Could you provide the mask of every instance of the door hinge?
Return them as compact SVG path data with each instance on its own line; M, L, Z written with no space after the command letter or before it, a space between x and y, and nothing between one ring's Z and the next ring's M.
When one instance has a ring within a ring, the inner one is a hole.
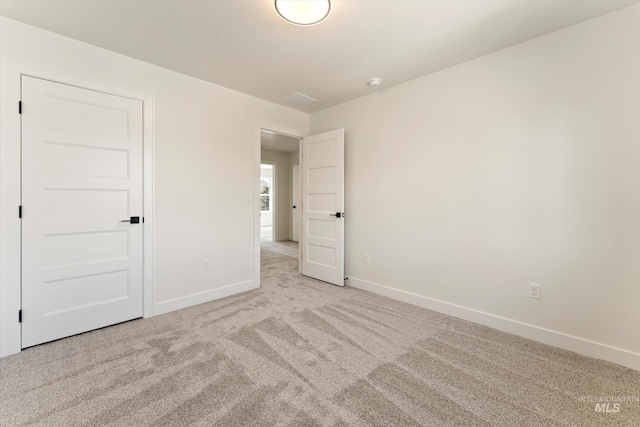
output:
M21 220L22 216L22 207L20 204L19 209L19 217Z
M19 101L19 114L22 114L22 101Z
M18 317L19 323L22 323L22 309L21 310L20 308Z

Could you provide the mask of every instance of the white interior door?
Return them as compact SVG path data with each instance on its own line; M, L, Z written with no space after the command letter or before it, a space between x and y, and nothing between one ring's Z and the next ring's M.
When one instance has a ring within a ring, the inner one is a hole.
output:
M298 242L300 233L300 184L299 165L292 165L292 200L293 204L292 209L292 240Z
M121 97L30 77L22 76L22 258L22 348L140 317L143 313L142 260L143 219L142 204L142 101ZM136 223L130 217L140 217L140 223Z
M305 275L340 286L344 286L344 128L303 138L302 172L303 200L303 267L301 272Z

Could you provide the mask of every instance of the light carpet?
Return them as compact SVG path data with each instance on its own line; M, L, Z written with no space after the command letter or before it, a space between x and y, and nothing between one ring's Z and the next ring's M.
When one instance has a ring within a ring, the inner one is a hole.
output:
M0 425L101 426L419 426L471 426L640 425L640 404L623 402L618 412L595 412L595 403L580 401L591 396L640 396L640 372L579 355L352 288L340 288L298 275L293 243L263 247L261 289L145 320L134 321L39 346L0 360Z

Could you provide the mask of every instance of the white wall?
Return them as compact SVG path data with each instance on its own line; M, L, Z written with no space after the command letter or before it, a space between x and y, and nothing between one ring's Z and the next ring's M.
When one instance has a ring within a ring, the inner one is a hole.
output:
M266 149L261 149L261 158L263 162L274 163L276 166L276 203L278 227L277 231L278 235L273 237L275 241L291 240L291 208L292 204L291 199L291 174L290 153Z
M554 335L558 345L576 349L584 344L588 352L640 368L640 70L640 4L532 40L498 52L311 115L311 133L346 128L346 266L350 284L455 312L460 306L476 310L467 315L521 333ZM542 285L541 300L527 299L529 281ZM362 264L363 253L370 253L370 265ZM572 336L558 335L540 328Z
M295 165L299 165L299 151L297 151L289 153L290 157L290 162L291 166Z
M247 204L247 197L253 198L255 187L255 120L272 123L305 132L308 128L308 115L225 88L136 60L5 18L0 18L0 54L4 57L98 81L154 94L155 104L154 142L155 148L154 307L154 313L161 313L223 295L218 291L230 292L252 284L258 275L253 262L255 200ZM206 258L213 261L212 272L202 273L202 263ZM238 288L224 288L236 284L243 285Z

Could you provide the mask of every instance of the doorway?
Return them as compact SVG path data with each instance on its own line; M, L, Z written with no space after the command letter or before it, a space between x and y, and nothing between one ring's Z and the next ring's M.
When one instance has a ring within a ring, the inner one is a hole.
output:
M22 348L27 347L129 320L143 316L143 101L22 75L22 101L30 107L22 112L22 203L21 207L22 231L22 309L26 315L22 318Z
M260 211L260 247L263 254L277 254L283 256L295 258L297 263L299 256L299 248L297 240L300 231L294 228L300 226L299 220L295 223L297 216L295 211L299 208L299 195L293 192L300 190L300 182L294 182L294 168L298 167L300 154L299 149L300 139L282 133L262 129L260 133L260 175L258 204Z
M273 152L286 151L295 152L296 141L298 150L297 156L290 154L288 160L271 159L290 165L292 169L280 167L276 169L294 176L292 158L297 157L299 188L299 204L293 204L293 184L291 180L291 194L287 190L278 192L275 203L288 202L291 210L284 209L288 216L278 215L277 224L286 223L281 229L292 232L285 239L276 231L272 241L260 241L260 203L254 204L255 220L254 270L257 277L261 277L263 260L267 258L269 253L285 253L294 258L297 252L297 269L300 274L339 286L344 286L346 280L344 259L345 227L344 197L345 191L345 149L344 129L337 129L317 134L306 136L301 132L265 123L257 122L255 128L256 155L255 160L255 199L260 200L260 167ZM293 209L299 210L299 242L294 240L293 227L294 216ZM274 271L274 267L265 264L266 272ZM283 148L288 139L291 149ZM282 179L278 179L279 185L282 189Z
M277 181L276 180L276 163L265 163L261 163L260 173L260 198L259 202L260 208L260 233L261 241L274 241L275 231L275 226L277 225L276 214L276 205L275 201Z
M119 223L123 229L129 227L136 234L135 227L144 228L141 242L137 239L138 244L142 244L142 316L146 318L153 315L153 181L153 131L154 103L152 94L124 88L18 62L5 58L0 58L3 75L3 90L0 99L3 107L0 112L3 129L0 161L0 216L2 220L3 234L0 244L0 308L0 357L19 353L28 341L22 342L23 325L34 318L34 311L24 305L22 288L23 272L23 255L22 229L27 217L34 221L34 214L44 214L35 212L32 204L23 199L22 177L27 171L23 170L22 135L20 130L28 115L33 115L36 104L23 98L22 78L27 76L94 92L99 98L103 93L142 103L142 140L136 144L142 144L142 181L142 211L116 217L117 222L133 216L144 216L144 224ZM102 109L96 107L96 102L81 103L67 102L66 107L53 109L56 116L73 108L80 109L69 124L84 128L76 129L79 136L90 125L101 134L113 135L104 127L126 114L127 110L119 107ZM83 179L81 175L102 173L105 169L89 168L87 161L71 165L74 169L63 169L61 164L50 165L38 171L41 175L56 172L55 165L58 174L75 172L76 177L61 177L47 181L61 189L64 180ZM56 137L53 144L46 144L47 149L69 151L84 152L83 157L90 157L97 152L102 153L109 159L130 155L126 151L90 149L78 146L81 142L67 141L65 145ZM93 116L87 111L95 109L108 111L111 121L91 121ZM73 210L74 218L91 213L86 210ZM46 250L54 256L63 255L49 248L39 248L39 254ZM65 212L46 209L46 215L61 215ZM58 190L57 196L71 196L72 191ZM119 168L115 173L106 173L112 177L122 176L123 169ZM69 96L47 98L48 101L61 101ZM55 206L61 209L70 207L58 201ZM72 324L94 327L81 320ZM57 155L67 162L73 157L68 155ZM92 156L103 166L103 156ZM56 126L44 126L51 129L47 131L62 131ZM55 115L47 113L43 119L50 120ZM137 308L132 317L139 317L141 312ZM85 301L78 301L79 306L92 304ZM111 298L107 295L102 301L119 298ZM21 215L15 215L21 205ZM94 280L99 280L100 275L93 275ZM110 245L99 248L112 248L116 246ZM79 238L89 234L77 234ZM60 312L60 308L51 308L55 311ZM44 259L44 261L57 261L54 259ZM45 280L58 280L51 277ZM54 201L47 198L46 203ZM82 252L81 256L90 256ZM60 303L59 299L51 300ZM46 234L54 234L49 230ZM71 245L67 249L76 248ZM89 169L83 171L77 168Z

